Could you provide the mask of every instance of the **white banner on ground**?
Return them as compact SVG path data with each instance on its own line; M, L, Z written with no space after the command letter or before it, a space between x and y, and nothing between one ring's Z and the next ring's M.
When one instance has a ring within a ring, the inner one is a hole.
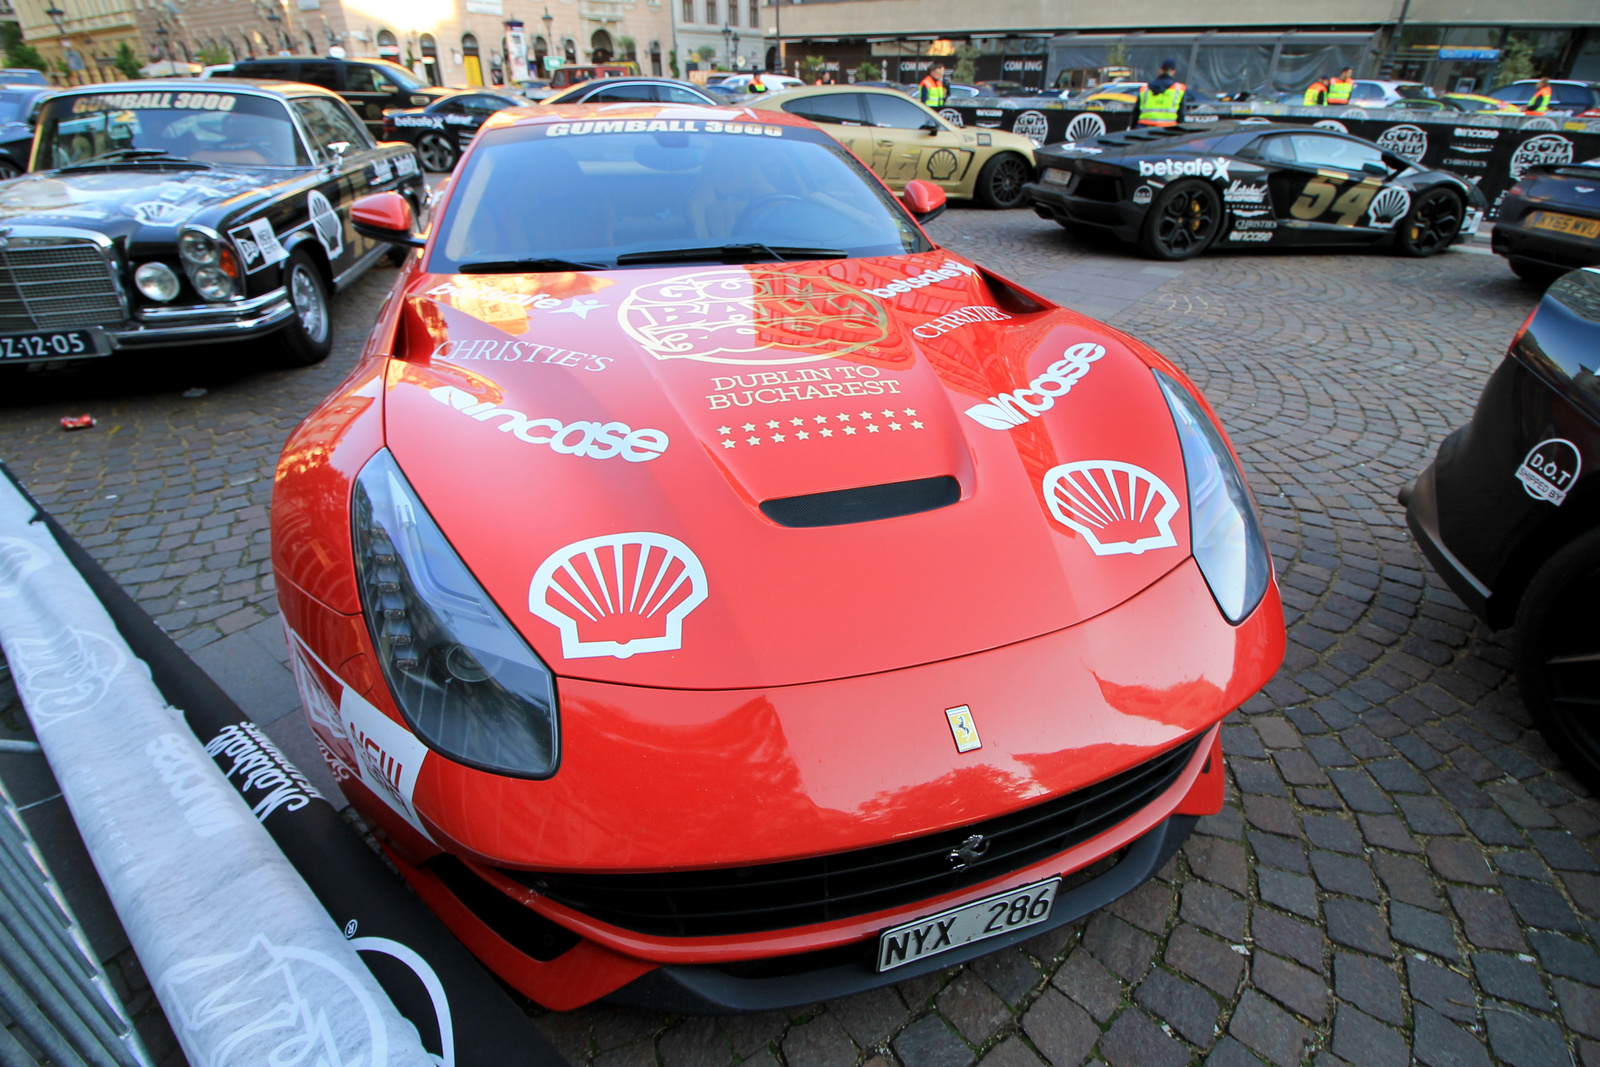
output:
M315 1067L435 1067L412 1025L398 1014L352 947L175 711L166 705L143 663L130 652L99 602L14 485L0 477L0 639L21 699L106 889L190 1063L197 1067Z

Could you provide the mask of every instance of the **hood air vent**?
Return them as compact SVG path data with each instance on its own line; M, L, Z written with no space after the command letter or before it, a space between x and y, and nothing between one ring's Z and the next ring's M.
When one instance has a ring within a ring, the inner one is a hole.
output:
M960 484L952 475L926 478L770 500L759 504L762 513L778 525L800 528L854 524L930 511L953 504L960 499Z

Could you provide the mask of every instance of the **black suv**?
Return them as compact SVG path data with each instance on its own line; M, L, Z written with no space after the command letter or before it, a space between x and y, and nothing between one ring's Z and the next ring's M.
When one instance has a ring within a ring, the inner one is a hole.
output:
M425 106L446 91L428 86L408 69L390 61L379 59L341 59L321 57L275 57L237 61L229 68L218 68L213 76L307 83L332 90L347 100L375 137L381 135L384 109Z

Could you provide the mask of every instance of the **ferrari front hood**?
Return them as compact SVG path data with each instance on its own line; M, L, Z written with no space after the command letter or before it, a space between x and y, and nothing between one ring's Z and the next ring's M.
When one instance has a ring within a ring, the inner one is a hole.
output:
M1190 550L1183 462L1171 418L1148 365L1114 332L1073 312L1034 303L945 252L877 259L542 275L423 276L410 286L385 400L385 440L431 514L513 623L559 675L669 688L716 689L796 684L892 670L1009 644L1071 625L1117 605L1178 565Z

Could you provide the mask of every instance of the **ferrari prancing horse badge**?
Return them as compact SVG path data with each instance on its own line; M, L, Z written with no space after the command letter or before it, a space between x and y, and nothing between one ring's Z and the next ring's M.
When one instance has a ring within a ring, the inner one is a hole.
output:
M946 714L958 752L963 753L981 748L981 742L973 716L969 707L964 705L946 709Z

